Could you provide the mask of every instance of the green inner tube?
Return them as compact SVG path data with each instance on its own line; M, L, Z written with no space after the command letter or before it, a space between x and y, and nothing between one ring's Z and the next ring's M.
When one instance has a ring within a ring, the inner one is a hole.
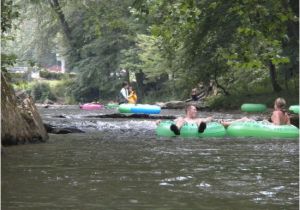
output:
M198 133L198 128L196 124L186 123L180 130L180 136L183 137L221 137L225 136L226 132L225 128L219 123L213 122L209 122L211 123L207 123L207 127L203 133ZM175 122L172 121L163 121L156 127L156 132L158 136L169 137L175 136L175 134L170 130L170 126Z
M289 110L295 113L299 114L299 105L293 105L289 107Z
M119 104L118 111L121 113L131 113L131 108L135 106L134 104L121 104L120 106Z
M110 103L105 106L108 108L112 108L110 109L117 108L119 107L119 104L114 103Z
M253 121L249 121L247 122L235 122L230 125L227 129L227 132L228 136L239 137L249 137L270 138L298 138L299 136L299 129L296 127L292 125L275 125L268 122L260 121L261 122Z
M265 104L244 104L241 106L241 110L245 112L262 112L266 111L267 108Z

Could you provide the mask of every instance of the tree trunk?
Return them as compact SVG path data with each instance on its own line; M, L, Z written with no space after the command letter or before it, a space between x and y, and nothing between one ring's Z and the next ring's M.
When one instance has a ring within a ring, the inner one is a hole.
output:
M125 71L126 71L125 79L130 85L130 74L129 70L126 69Z
M71 57L71 59L76 61L79 60L80 56L78 52L77 54L77 46L76 48L75 40L73 40L72 33L69 25L67 21L66 20L65 16L59 3L58 0L49 0L49 2L52 8L57 15L61 24L64 34L66 38L71 49L70 51Z
M284 74L285 76L285 86L286 90L289 90L288 83L288 78L289 80L288 75L288 70L285 70Z
M67 22L60 6L58 0L49 0L49 2L51 6L55 12L57 14L60 21L65 35L67 39L71 45L72 47L72 37L70 28Z
M138 91L139 95L139 99L140 98L142 99L144 96L144 84L143 84L145 76L143 72L141 71L143 70L139 70L139 72L135 73L135 75L137 83L137 88L139 92Z
M277 77L275 65L270 61L269 62L269 70L270 76L272 87L274 92L280 92L282 89L277 82Z
M226 89L217 82L217 80L214 80L217 86L217 88L220 88L226 96L229 96L230 94Z
M215 79L213 79L215 83L217 88L219 88L223 91L226 96L229 96L230 94L225 88L218 83L217 78L217 70L215 67L214 78Z

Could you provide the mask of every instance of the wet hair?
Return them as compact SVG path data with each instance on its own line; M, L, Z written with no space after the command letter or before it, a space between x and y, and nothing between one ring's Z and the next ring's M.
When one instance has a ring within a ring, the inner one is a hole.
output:
M185 113L187 113L189 109L193 106L196 107L194 105L190 104L189 104L185 106Z
M285 111L286 102L285 99L279 97L279 99L278 97L275 101L275 104L277 108L283 111Z
M128 83L129 82L125 81L122 83L122 87L124 87L128 85Z

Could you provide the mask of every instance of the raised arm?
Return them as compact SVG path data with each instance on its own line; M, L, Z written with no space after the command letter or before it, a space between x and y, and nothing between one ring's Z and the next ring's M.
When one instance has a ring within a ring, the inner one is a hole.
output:
M202 119L202 121L208 123L206 122L211 122L213 119L213 117L209 117Z

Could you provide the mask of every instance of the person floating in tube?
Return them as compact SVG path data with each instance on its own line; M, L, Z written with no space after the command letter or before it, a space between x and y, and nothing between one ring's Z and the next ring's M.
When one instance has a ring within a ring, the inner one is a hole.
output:
M203 133L206 128L206 123L212 121L213 119L213 117L202 118L198 118L198 114L197 109L194 105L190 105L190 104L186 106L185 111L186 114L185 117L180 117L174 120L174 123L170 126L170 130L174 132L175 135L180 135L180 130L185 123L195 123L198 127L198 131L199 133ZM161 123L160 122L160 120L155 123L157 124Z
M290 117L289 117L285 107L286 106L286 102L285 99L281 98L277 98L274 103L274 109L271 116L268 120L263 120L263 121L271 123L275 125L289 125L291 124L290 119ZM230 125L234 122L240 122L255 121L254 119L243 117L243 118L231 121L227 121L221 120L220 122L224 127L228 127Z

